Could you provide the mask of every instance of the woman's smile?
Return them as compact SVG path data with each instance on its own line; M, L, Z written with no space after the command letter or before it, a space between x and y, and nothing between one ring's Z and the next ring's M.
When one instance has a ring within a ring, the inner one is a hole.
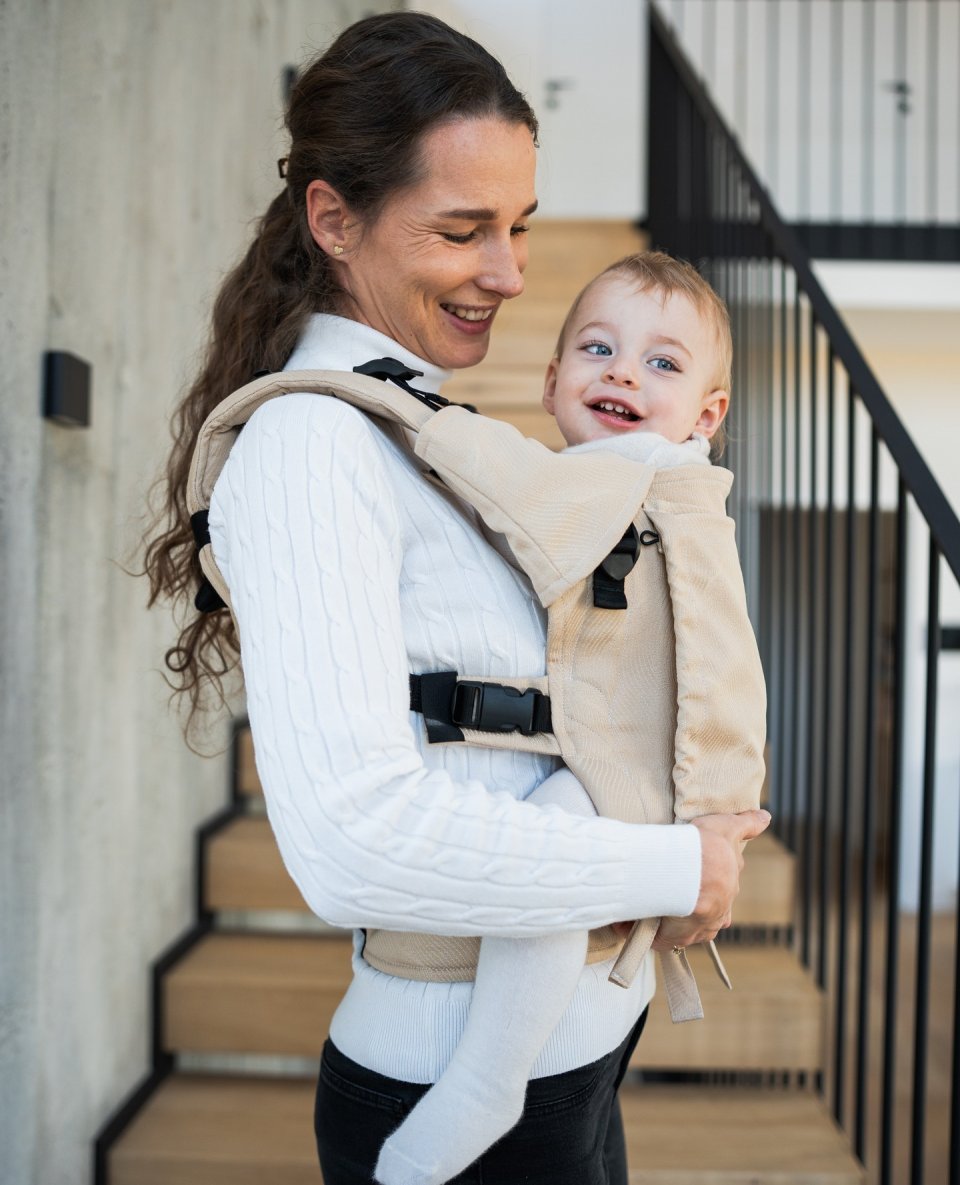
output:
M451 323L458 331L470 336L477 336L488 334L492 324L493 316L498 306L492 306L485 309L478 309L441 302L440 307L447 315Z

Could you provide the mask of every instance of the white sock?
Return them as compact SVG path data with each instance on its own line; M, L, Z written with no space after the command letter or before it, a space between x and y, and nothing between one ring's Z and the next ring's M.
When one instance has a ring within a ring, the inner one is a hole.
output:
M587 933L575 932L530 939L484 938L469 1014L462 1038L444 1073L382 1147L374 1174L380 1185L441 1185L466 1168L520 1120L530 1068L562 1015L576 987L586 957ZM588 797L568 770L561 770L533 793L532 800L557 802L572 813L595 814Z

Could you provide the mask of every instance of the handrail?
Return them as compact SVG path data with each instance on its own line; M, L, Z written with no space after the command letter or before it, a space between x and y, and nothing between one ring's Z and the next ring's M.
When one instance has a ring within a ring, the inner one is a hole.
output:
M956 577L960 581L960 521L893 407L882 390L842 318L822 288L795 233L780 217L767 191L744 154L737 139L715 107L677 44L672 30L650 0L651 25L703 119L726 139L737 163L753 192L751 196L758 206L761 225L769 237L777 254L793 268L819 322L829 337L836 357L844 365L854 387L870 414L885 445L903 475L907 488L930 527L941 553Z

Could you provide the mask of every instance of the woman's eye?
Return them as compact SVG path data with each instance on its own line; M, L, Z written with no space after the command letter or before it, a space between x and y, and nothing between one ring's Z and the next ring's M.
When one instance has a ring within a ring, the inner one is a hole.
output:
M672 360L665 358L659 357L652 360L652 364L655 368L670 372L678 369Z
M610 356L612 352L611 348L604 343L596 342L591 342L585 344L582 348L585 352L599 356Z
M465 244L471 241L475 238L477 232L475 230L463 234L443 233L443 236L447 241L460 244Z

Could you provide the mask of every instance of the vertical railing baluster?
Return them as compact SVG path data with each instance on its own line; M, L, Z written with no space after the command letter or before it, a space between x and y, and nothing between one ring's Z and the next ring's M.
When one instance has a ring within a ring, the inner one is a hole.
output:
M898 493L894 558L897 572L893 620L895 624L893 730L891 750L891 792L889 801L886 942L884 989L883 1064L880 1133L880 1170L879 1185L893 1185L893 1161L896 1085L896 1048L900 934L900 889L903 777L903 754L907 628L908 525L906 488L901 475L898 479Z
M801 610L800 594L802 567L802 407L802 305L799 291L795 285L793 313L794 380L793 384L794 406L794 500L792 526L794 591L793 624L793 639L794 681L792 691L792 707L790 790L791 803L790 822L791 847L797 850L801 833L799 821L800 793L800 765L802 749L800 733L802 689ZM801 882L800 889L801 909L807 892L807 885ZM801 870L804 867L801 854Z
M938 671L941 638L940 615L940 552L931 534L929 543L923 780L920 850L919 905L917 919L916 987L912 1097L911 1185L924 1185L925 1125L927 1081L932 906L933 868L933 837L935 806Z
M737 388L743 393L746 354L744 347L744 309L742 297L744 278L744 258L742 252L742 205L743 195L739 172L735 166L733 176L733 203L732 207L733 249L730 270L730 297L733 313L735 340L735 361L738 375ZM749 524L745 511L744 482L738 479L736 501L737 505L739 546L743 551L745 564L749 569ZM742 474L747 463L748 442L746 437L745 408L741 399L737 409L737 473Z
M761 502L764 530L761 546L761 570L764 580L759 609L760 634L764 640L763 659L767 682L771 685L776 663L774 652L774 616L773 607L783 595L776 585L776 567L774 563L776 552L774 507L775 405L775 372L774 259L769 238L763 267L764 287L763 302L764 314L763 335L764 346L764 363L761 380L762 400L761 405L765 410L763 441L764 464ZM767 735L769 744L773 731L773 706L768 695L768 712ZM768 773L768 784L772 790L772 778Z
M810 488L806 535L807 543L807 632L805 648L807 659L807 708L805 720L806 742L803 747L805 753L804 780L807 787L804 836L804 881L806 888L802 912L801 936L801 955L804 965L809 967L811 962L811 934L813 910L813 892L816 881L815 804L820 795L814 793L813 772L816 767L817 644L818 640L817 620L819 603L818 590L817 522L818 454L818 387L817 380L818 330L813 308L808 307L809 421L809 474Z
M864 737L862 793L862 830L860 876L860 918L857 1007L856 1074L856 1103L854 1129L854 1148L859 1158L864 1161L866 1153L868 1098L869 1024L872 942L872 904L875 873L876 728L878 627L879 543L879 438L874 427L871 432L869 481L868 554L866 571L867 589L867 611L864 676L865 686Z
M690 178L690 194L688 216L687 247L688 258L698 267L700 259L699 234L700 212L703 196L701 173L703 152L700 134L701 120L691 97L687 144L688 170Z
M738 179L736 211L738 236L735 270L734 300L737 311L737 347L741 355L738 386L740 394L740 413L738 417L741 441L737 483L739 487L738 514L743 524L742 539L744 568L749 573L753 563L753 545L749 495L751 472L751 444L749 426L749 381L750 347L748 290L749 278L749 256L743 241L746 223L746 194L742 180ZM748 585L748 603L753 604Z
M778 622L779 656L777 709L778 714L776 763L778 803L783 811L788 801L787 779L788 755L786 698L788 662L787 618L790 593L787 578L788 552L787 542L788 496L788 364L787 338L788 330L787 299L787 265L781 258L780 266L779 367L780 401L780 479L778 529L778 567L783 600L780 605ZM776 823L781 834L790 834L782 819Z
M856 433L855 395L847 375L847 485L844 672L844 765L840 798L840 861L837 898L838 910L836 963L836 995L834 1001L834 1115L842 1126L846 1112L846 1102L848 934L850 919L850 883L853 852L851 818L853 767L853 750L854 704L853 700L856 567Z
M819 894L817 983L824 990L827 981L830 884L832 868L831 795L832 780L833 680L834 616L833 610L834 568L834 513L836 468L835 461L835 361L832 347L828 345L827 356L826 417L827 443L826 489L823 596L824 600L823 661L823 681L821 711L820 816L820 877Z

